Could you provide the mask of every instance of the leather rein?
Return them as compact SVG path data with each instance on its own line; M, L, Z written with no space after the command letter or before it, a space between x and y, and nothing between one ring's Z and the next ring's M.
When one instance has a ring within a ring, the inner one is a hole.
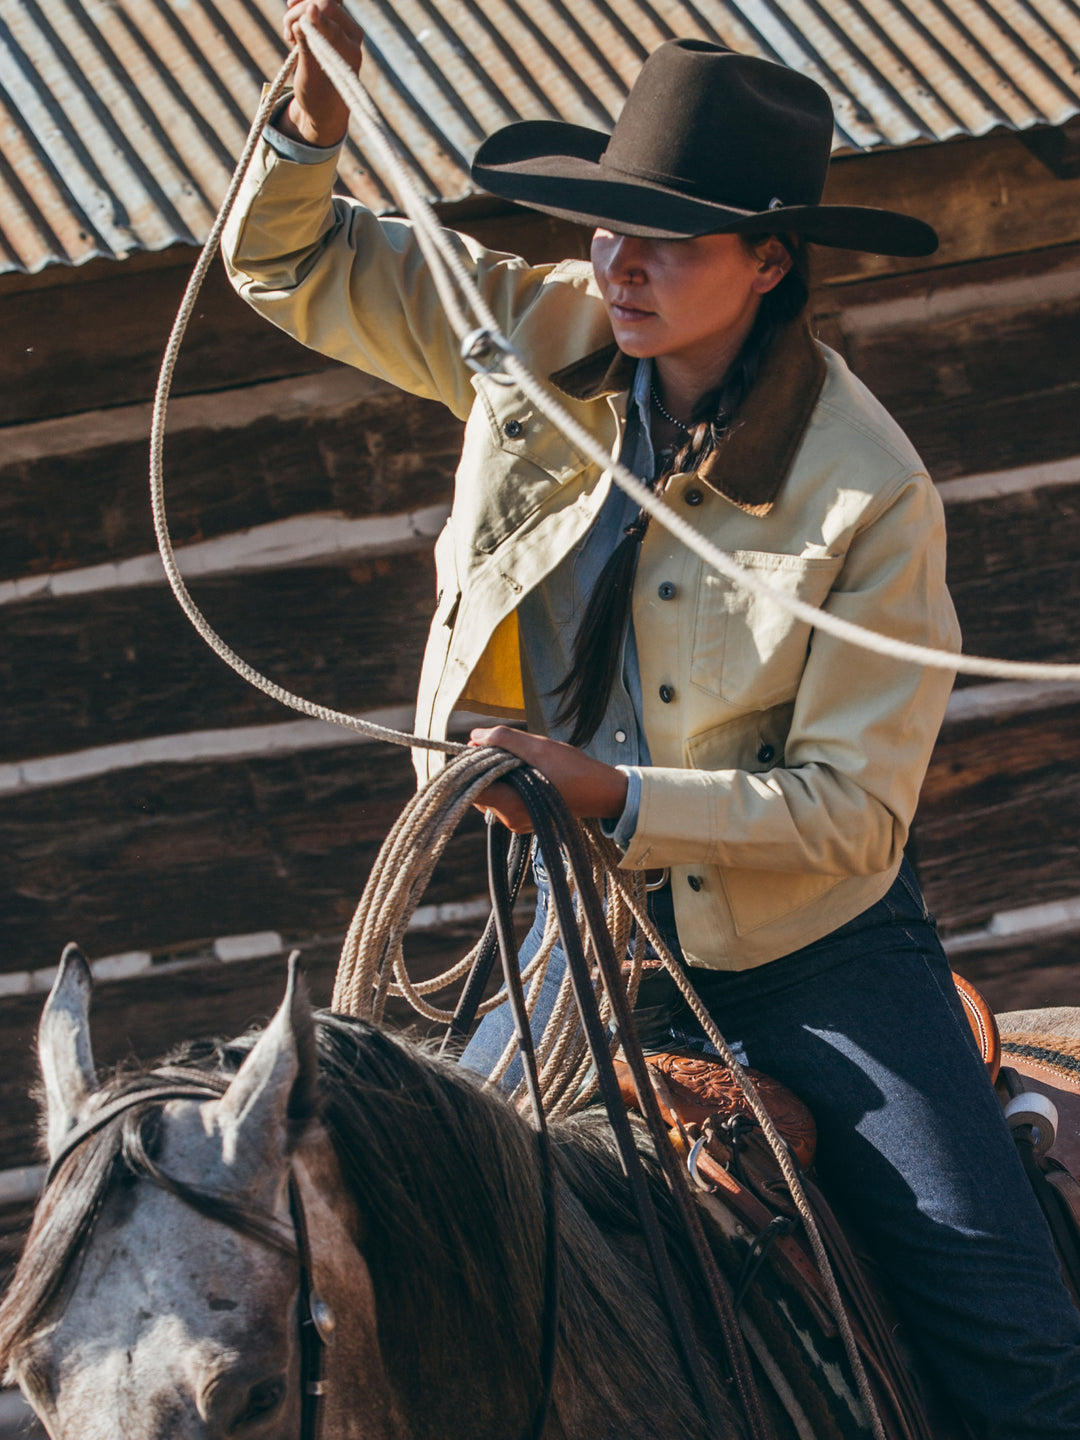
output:
M518 791L528 811L536 842L548 875L576 1004L621 1162L680 1357L710 1431L721 1435L726 1429L683 1293L679 1287L615 1072L610 1034L601 1016L567 878L572 874L605 990L612 1005L615 1033L634 1080L638 1101L685 1232L703 1278L713 1318L722 1340L729 1366L728 1382L746 1419L752 1440L772 1440L728 1284L719 1271L683 1172L670 1142L633 1022L631 1010L580 830L556 788L538 771L523 765L501 777ZM443 1045L469 1030L498 954L517 1036L540 1149L546 1229L544 1314L541 1325L540 1396L527 1436L541 1440L549 1408L557 1337L558 1240L554 1162L514 939L512 909L528 859L528 842L496 822L488 824L488 872L493 912Z
M293 1244L283 1243L278 1247L296 1254L299 1270L297 1311L301 1392L301 1406L299 1440L318 1440L321 1416L321 1401L325 1393L324 1352L332 1339L336 1321L332 1309L314 1288L309 1234L301 1195L294 1171L290 1168L288 1186L289 1208L293 1231ZM150 1073L161 1076L167 1082L159 1088L132 1091L113 1099L68 1132L56 1154L51 1158L45 1181L45 1189L52 1183L62 1165L85 1141L121 1115L137 1107L178 1099L205 1100L221 1098L222 1090L198 1071L172 1067ZM263 1227L248 1231L238 1217L220 1213L211 1216L268 1244L273 1243ZM192 1205L194 1194L211 1203L215 1197L196 1192L186 1195L183 1186L170 1192ZM203 1205L194 1205L203 1214L211 1213ZM142 1177L155 1181L152 1173Z

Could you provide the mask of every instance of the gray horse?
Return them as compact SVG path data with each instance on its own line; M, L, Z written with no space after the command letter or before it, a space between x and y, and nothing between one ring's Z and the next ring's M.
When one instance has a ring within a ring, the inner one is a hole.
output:
M308 1440L311 1397L304 1398L304 1319L312 1312L327 1340L317 1418L319 1440L530 1440L542 1391L542 1318L545 1312L543 1179L537 1135L497 1091L413 1042L346 1017L313 1013L293 964L282 1008L266 1029L231 1042L197 1044L155 1070L125 1070L99 1085L92 1058L88 1019L91 973L71 946L43 1013L40 1036L47 1144L55 1168L0 1315L0 1370L17 1380L54 1440ZM544 1440L734 1440L742 1434L718 1366L707 1378L725 1426L710 1433L677 1356L608 1124L586 1113L553 1126L561 1265L552 1405ZM744 1304L743 1319L778 1440L854 1440L869 1433L834 1331L765 1265ZM711 1353L710 1317L656 1161L640 1138L648 1178L704 1353ZM1051 1037L1036 1014L1019 1016L1011 1063L1030 1065L1045 1083ZM742 1265L746 1233L712 1199L711 1239L729 1264ZM1069 1087L1080 1059L1058 1056ZM1058 1033L1075 1012L1048 1012Z
M77 952L66 954L39 1031L49 1153L56 1157L70 1132L120 1096L138 1091L144 1098L102 1126L62 1161L39 1206L24 1255L0 1314L0 1372L6 1363L54 1440L294 1440L301 1432L298 1271L289 1178L293 1176L310 1238L312 1287L337 1320L323 1371L321 1440L514 1440L528 1435L539 1395L544 1223L536 1134L498 1094L415 1044L342 1017L314 1017L294 969L283 1005L266 1030L227 1045L195 1047L181 1058L218 1086L207 1098L154 1099L171 1072L123 1073L99 1087L90 1051L88 967ZM644 1435L664 1440L706 1440L705 1423L679 1367L606 1124L584 1116L556 1129L562 1271L552 1413L545 1437L583 1440ZM653 1159L650 1178L662 1206L666 1195ZM730 1413L718 1382L717 1404Z

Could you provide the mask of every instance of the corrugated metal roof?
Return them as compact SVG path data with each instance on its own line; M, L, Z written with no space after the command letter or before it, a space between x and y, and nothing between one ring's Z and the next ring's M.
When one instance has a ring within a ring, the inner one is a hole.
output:
M647 52L671 36L700 36L787 63L822 82L834 98L839 149L866 149L1063 122L1080 112L1080 12L1070 0L401 0L351 0L369 38L364 77L382 112L435 200L457 201L471 194L466 161L483 135L514 118L553 117L609 129ZM257 104L260 82L281 64L280 0L0 0L0 271L28 271L203 239ZM381 211L394 208L386 187L351 143L341 164L348 189Z

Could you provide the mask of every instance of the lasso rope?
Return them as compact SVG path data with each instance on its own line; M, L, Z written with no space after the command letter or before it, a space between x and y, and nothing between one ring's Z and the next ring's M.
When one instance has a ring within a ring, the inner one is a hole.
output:
M153 412L150 462L153 521L166 577L183 611L212 650L253 686L299 712L395 744L441 751L456 758L408 804L377 860L344 944L334 995L334 1007L378 1019L389 994L400 994L429 1019L451 1018L423 997L461 978L470 964L470 955L442 975L417 986L407 974L401 946L408 922L452 831L483 789L522 762L505 754L397 731L314 703L288 691L252 668L214 631L192 599L176 564L163 499L163 448L167 403L179 349L199 292L263 129L286 87L300 50L293 49L262 101L223 203L190 279L163 358ZM313 55L339 91L395 185L467 364L508 377L574 446L692 552L738 586L769 599L812 627L890 658L993 679L1074 681L1080 678L1080 664L1018 662L954 654L879 635L778 590L720 550L610 455L528 368L509 343L460 257L448 244L433 212L398 158L358 77L306 19L301 28ZM605 897L617 954L626 954L631 933L636 937L627 985L631 1001L637 990L645 944L650 942L746 1098L773 1151L805 1227L874 1435L883 1440L884 1432L820 1232L789 1153L751 1082L649 919L642 876L620 871L618 853L593 824L584 827L595 862L594 878ZM592 1099L588 1057L571 1012L568 980L564 981L538 1052L545 1105L553 1114L571 1111ZM528 971L530 1014L537 1002L557 933L550 918L542 944ZM506 1072L515 1051L510 1045L496 1067L496 1079ZM471 325L459 293L479 324ZM607 1018L611 1000L601 995Z
M286 88L300 50L294 48L262 99L224 199L186 287L164 353L155 394L150 434L150 490L152 515L159 552L169 585L185 614L207 646L247 682L284 705L316 719L332 723L390 743L457 754L465 748L462 744L407 734L312 702L291 692L265 676L237 655L211 626L191 596L177 566L164 503L163 456L167 406L178 355L194 307L256 147L272 111Z
M531 371L510 344L460 256L447 242L435 213L416 186L391 145L372 101L356 74L325 38L306 19L300 25L314 56L342 95L364 132L364 138L390 173L400 202L416 228L416 236L466 358L476 368L494 368L509 377L581 454L611 475L620 488L696 555L738 586L777 603L795 617L828 634L890 658L988 678L1031 680L1080 681L1080 663L1016 662L986 657L960 655L884 636L782 592L736 562L616 460ZM469 327L452 289L455 284L478 320L477 327ZM478 364L486 355L490 365Z
M325 38L306 19L300 24L312 53L337 88L390 176L428 265L440 299L462 346L463 358L477 370L496 370L511 379L571 444L698 557L736 585L773 602L799 620L832 636L889 658L991 679L1074 682L1080 679L1080 663L1026 662L951 653L882 635L781 591L721 550L607 452L527 366L509 343L460 256L447 242L434 213L392 147L373 102L356 75ZM289 55L262 100L230 184L185 291L161 364L152 417L150 455L151 504L158 545L168 582L189 620L213 651L253 686L299 712L391 743L457 754L462 745L398 731L316 704L288 691L246 664L211 627L192 600L175 561L163 499L163 449L167 404L179 349L199 293L258 142L271 113L284 93L300 51L297 45ZM479 324L471 325L457 295L461 293Z

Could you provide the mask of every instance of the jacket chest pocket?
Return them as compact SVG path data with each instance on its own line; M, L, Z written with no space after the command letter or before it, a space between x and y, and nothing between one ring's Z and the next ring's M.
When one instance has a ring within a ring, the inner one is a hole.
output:
M514 388L499 386L489 380L476 382L478 400L468 422L462 460L457 479L455 517L476 550L489 554L526 521L550 495L586 468L586 461L572 450L565 438Z
M706 571L702 576L695 620L691 664L691 682L702 690L740 708L760 709L792 698L795 694L805 665L812 627L794 616L770 597L760 596L714 572ZM825 554L797 555L737 550L732 559L784 593L819 607L825 601L843 564L843 558Z

